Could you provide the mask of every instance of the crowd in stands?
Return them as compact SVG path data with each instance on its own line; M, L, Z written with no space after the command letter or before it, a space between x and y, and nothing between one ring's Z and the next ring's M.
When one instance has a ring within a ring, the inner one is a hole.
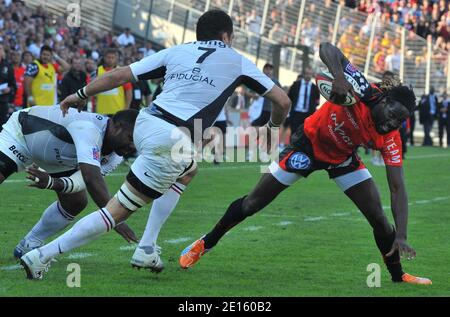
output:
M83 27L69 28L64 17L54 17L42 8L32 9L26 6L23 1L5 0L0 5L0 71L0 111L0 126L12 111L37 104L55 104L88 83L94 78L120 65L126 65L155 53L151 41L141 42L127 29L118 33L98 31ZM448 1L342 1L340 3L365 13L381 12L384 19L401 24L420 35L433 37L435 44L446 48L450 33L446 34L443 28L450 30L450 17ZM137 108L148 105L161 89L162 80L129 84L98 96L90 101L88 110L110 115L121 109L129 107ZM293 43L297 29L296 20L302 0L278 0L270 2L264 35L270 39L289 44ZM313 53L320 42L329 40L333 22L325 16L326 9L334 4L332 0L323 0L323 5L319 6L313 1L308 1L301 29L300 43L310 47ZM363 56L367 48L370 18L362 19L363 26L355 21L348 21L343 17L339 26L338 46L358 66L363 66ZM400 68L399 35L386 31L374 40L373 67L378 74L387 71L398 73ZM260 35L262 21L261 15L262 9L256 0L235 0L232 17L238 28ZM240 110L247 109L255 100L251 94L240 88L233 95L231 107ZM405 63L419 72L425 65L424 58L426 51L421 54L405 55ZM222 0L211 0L211 8L227 9L230 2ZM191 5L203 11L205 1L192 1ZM246 41L247 48L254 52L258 41ZM289 58L290 50L283 50L281 58L286 62ZM446 72L446 66L437 67L436 71ZM446 96L437 100L441 104L446 100ZM423 21L425 29L420 25Z

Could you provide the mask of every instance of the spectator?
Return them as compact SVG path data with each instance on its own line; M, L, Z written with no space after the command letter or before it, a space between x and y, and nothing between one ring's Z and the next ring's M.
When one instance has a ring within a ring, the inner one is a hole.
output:
M127 83L127 84L109 91L96 95L96 112L107 115L113 115L117 112L121 110L128 109L131 103L132 99L132 87L131 83ZM103 76L106 72L110 71L118 66L119 55L117 49L108 49L105 53L103 57L103 64L98 67L97 73L97 77Z
M83 87L87 85L87 76L83 69L82 59L78 58L72 59L72 66L70 70L64 77L61 83L60 88L61 93L60 100L64 100L68 96L74 93Z
M145 47L140 48L139 51L144 55L142 56L146 57L150 56L156 53L156 51L151 47L153 46L151 42L149 41L147 41Z
M124 46L135 45L135 39L131 32L129 28L126 28L124 33L121 34L117 39L117 41L120 46Z
M424 135L423 146L432 146L433 142L430 135L433 125L437 115L438 107L439 107L438 102L437 95L435 94L434 87L431 87L428 95L422 96L419 106L419 119L424 128Z
M140 80L132 83L132 99L130 105L130 109L134 109L139 110L143 107L149 106L152 101L152 96L150 88L147 80ZM127 58L123 61L125 65L129 65L135 61L131 58Z
M20 52L14 50L11 54L11 61L13 66L16 85L16 92L14 100L14 106L16 110L22 109L25 105L25 99L24 83L26 67L22 62L22 58Z
M0 131L2 125L7 121L8 117L10 104L12 104L15 96L16 86L14 75L14 71L12 66L10 62L6 60L6 56L5 51L3 45L0 44Z
M442 148L444 144L443 140L444 132L445 130L447 148L449 148L450 146L450 123L449 114L450 116L449 110L450 100L448 97L446 92L444 92L442 96L442 100L439 104L438 114L438 118L439 140L439 144Z
M34 58L32 54L30 53L32 52L26 51L22 54L22 62L24 65L26 67L33 62Z
M288 95L292 103L292 105L289 117L291 128L291 133L295 132L308 116L315 112L320 100L320 94L318 89L316 85L311 82L313 75L313 71L311 67L307 67L302 75L300 79L294 82L289 90Z
M70 69L70 65L65 61L56 55L53 55L53 49L47 46L42 46L40 54L40 58L29 64L26 70L24 83L25 91L27 96L28 106L39 105L53 105L57 104L57 73L61 74L66 70ZM59 63L52 63L53 57Z

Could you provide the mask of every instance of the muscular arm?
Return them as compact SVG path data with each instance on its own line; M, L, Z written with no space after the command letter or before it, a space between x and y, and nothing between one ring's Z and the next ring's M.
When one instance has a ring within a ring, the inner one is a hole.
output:
M343 69L345 65L350 62L348 60L338 48L330 43L326 42L320 44L319 55L321 60L327 67L332 74L334 78L345 78Z
M111 197L104 179L102 175L99 167L90 164L80 163L79 165L87 190L97 206L101 208L106 206Z
M402 167L394 166L386 166L387 177L390 190L391 194L391 207L396 227L397 232L396 234L397 238L406 240L407 238L408 205L408 199L404 182L404 176Z
M107 72L102 76L97 78L89 84L87 85L86 89L86 93L88 96L92 96L102 92L108 91L114 88L121 86L126 83L134 80L131 70L129 66L123 67L118 67L111 71Z
M271 115L271 121L276 125L281 125L285 119L290 109L291 105L291 101L283 89L282 89L275 84L272 89L268 93L263 96L267 98L273 102L273 105Z

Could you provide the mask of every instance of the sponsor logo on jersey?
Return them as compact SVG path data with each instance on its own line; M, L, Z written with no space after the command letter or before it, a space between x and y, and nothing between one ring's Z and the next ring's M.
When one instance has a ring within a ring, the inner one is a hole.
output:
M100 149L98 147L94 147L92 150L93 155L93 159L100 162L101 155L100 153Z
M17 157L21 162L26 163L26 161L29 159L24 155L13 145L9 149L13 154L13 155Z
M329 126L329 129L336 141L337 139L336 134L340 136L343 140L344 142L350 146L354 145L351 139L346 133L343 129L344 123L346 122L338 122L337 116L336 113L331 113L331 118L334 124L334 126Z
M297 152L293 154L292 154L288 160L287 162L287 166L289 169L298 170L305 170L310 168L311 166L311 159L305 154L301 152Z
M191 73L192 74L186 73L177 73L169 76L168 80L176 79L179 80L187 80L197 82L205 83L213 87L216 87L214 83L214 80L204 76Z

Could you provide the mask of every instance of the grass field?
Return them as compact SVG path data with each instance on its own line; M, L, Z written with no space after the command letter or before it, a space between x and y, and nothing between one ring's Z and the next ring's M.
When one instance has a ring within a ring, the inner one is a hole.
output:
M13 248L40 217L41 213L55 199L51 192L26 188L23 174L16 175L0 187L0 296L450 296L450 280L450 149L426 148L411 148L405 163L406 179L410 201L409 242L417 251L417 258L403 265L407 272L428 277L434 281L431 287L392 284L373 240L371 230L364 218L323 172L316 173L306 180L302 180L286 191L266 209L232 230L215 249L203 258L195 268L185 271L178 267L178 255L184 247L210 229L222 215L230 202L248 192L260 177L258 164L223 164L219 167L203 163L196 178L184 194L177 208L162 230L159 241L167 268L159 275L131 269L129 261L133 251L118 234L112 233L86 246L60 257L42 281L28 281L12 256ZM366 162L381 191L384 206L389 206L389 196L384 169ZM369 288L366 284L369 263L379 263L382 267L381 288ZM68 263L78 263L81 268L81 288L69 288L66 284ZM139 211L129 220L129 224L141 235L150 209L146 208ZM122 182L126 168L122 167L120 173L107 177L111 192L115 192ZM92 202L83 215L96 209ZM386 210L392 220L390 209Z

